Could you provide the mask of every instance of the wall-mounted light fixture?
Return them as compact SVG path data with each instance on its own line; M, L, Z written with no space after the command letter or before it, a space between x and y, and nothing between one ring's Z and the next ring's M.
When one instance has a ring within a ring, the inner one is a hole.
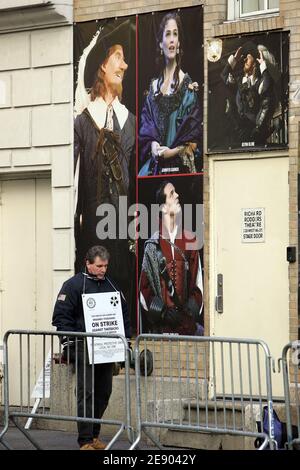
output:
M208 46L207 53L207 57L210 62L216 62L220 59L222 52L222 40L218 38L212 38L214 39L207 40Z

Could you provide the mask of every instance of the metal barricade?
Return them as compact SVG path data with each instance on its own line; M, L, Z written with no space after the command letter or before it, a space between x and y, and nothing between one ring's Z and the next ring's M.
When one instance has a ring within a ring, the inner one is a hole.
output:
M296 341L287 344L283 349L281 361L282 361L285 402L285 406L287 429L286 443L284 442L288 449L300 449L300 341Z
M197 438L197 448L212 448L204 444L212 435L220 437L221 447L226 439L233 439L254 449L254 439L258 443L257 448L264 449L269 445L270 449L276 448L272 423L273 409L271 379L271 366L272 360L268 346L262 341L231 338L144 334L137 337L135 345L137 412L137 438L129 449L133 449L139 444L143 431L160 449L165 445L176 445L180 447L196 447L188 443L184 445L183 438L179 436L177 431L189 432L188 436ZM146 360L143 366L145 372L143 378L140 373L140 349L151 350L153 357L153 372L151 377L148 376ZM267 406L269 421L268 435L263 430L263 406ZM177 435L177 442L168 440L169 433Z
M110 335L98 333L16 330L6 332L3 340L4 378L4 427L0 435L0 442L8 449L12 449L4 438L11 420L32 444L36 448L40 450L40 446L28 431L28 420L25 426L19 423L20 418L55 420L58 427L61 422L84 422L117 426L117 431L105 448L109 450L125 430L129 441L133 442L133 432L131 424L130 397L130 351L126 338L120 335ZM94 392L96 364L94 362L97 352L97 338L107 338L114 343L113 347L125 352L125 372L124 415L123 419L100 419L96 417L98 407L97 396ZM81 390L81 405L83 412L78 413L77 391L79 383ZM61 337L67 337L67 344L62 354ZM91 363L89 363L87 340L90 342ZM87 380L90 384L91 396L87 390Z

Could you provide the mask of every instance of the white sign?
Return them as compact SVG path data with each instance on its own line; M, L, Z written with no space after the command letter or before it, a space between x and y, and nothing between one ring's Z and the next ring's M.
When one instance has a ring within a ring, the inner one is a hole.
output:
M49 398L50 396L50 385L51 363L51 350L50 350L45 361L45 364L44 369L42 369L40 373L37 381L31 395L32 398Z
M256 243L265 242L265 208L244 208L241 210L242 216L242 242L247 243Z
M123 319L120 293L116 291L111 292L91 294L82 294L82 298L85 321L86 332L93 333L99 333L125 335ZM94 364L100 363L121 362L125 361L124 345L122 340L115 338L87 338L89 358L90 365L92 362L92 340L94 339Z

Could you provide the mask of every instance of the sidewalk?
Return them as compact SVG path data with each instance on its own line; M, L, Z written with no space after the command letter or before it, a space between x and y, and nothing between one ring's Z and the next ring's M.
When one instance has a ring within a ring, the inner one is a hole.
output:
M39 444L42 450L79 450L77 442L77 433L66 432L62 431L32 429L29 431L32 436ZM28 439L14 426L10 426L3 439L15 450L33 450L35 449ZM124 433L113 446L111 450L126 450L129 448L130 444L126 437L126 433ZM158 448L147 444L144 442L140 444L139 449L154 450ZM110 440L110 436L101 435L101 440L108 443ZM5 450L5 448L0 441L0 450ZM0 426L0 432L4 429Z

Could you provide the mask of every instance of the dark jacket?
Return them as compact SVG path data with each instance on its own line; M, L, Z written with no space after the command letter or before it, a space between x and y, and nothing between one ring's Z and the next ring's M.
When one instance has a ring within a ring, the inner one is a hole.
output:
M135 194L135 118L130 112L126 122L121 130L115 114L113 115L114 123L114 132L105 131L107 135L116 136L119 141L120 151L116 157L120 165L122 177L121 179L116 167L108 163L107 159L103 157L103 146L98 147L99 139L99 130L88 115L84 112L76 117L74 128L74 163L75 167L80 154L78 193L78 198L75 217L75 229L76 257L75 268L76 272L80 272L85 264L85 256L89 248L100 243L107 248L111 255L108 271L116 281L124 293L127 300L130 301L130 289L128 281L128 274L132 269L132 262L128 246L128 240L119 236L122 222L119 223L119 204L120 196L128 196L129 205L134 202ZM106 219L106 215L97 215L97 207L103 204L112 204L116 212L116 238L98 238L97 229L97 224ZM122 180L122 191L117 183ZM128 221L125 216L123 224ZM127 213L127 206L124 210ZM106 153L110 153L109 148Z
M82 294L112 292L115 290L119 290L113 281L108 281L107 276L102 280L93 277L82 273L78 273L64 283L58 295L54 308L52 323L56 327L58 331L72 331L85 332L85 326L82 299ZM122 293L121 292L122 307L125 335L129 339L131 335L131 331L128 313L127 305Z
M140 283L140 291L145 301L148 311L144 313L146 322L152 323L151 330L156 333L175 333L183 335L194 335L197 329L196 322L199 323L203 322L202 307L202 293L196 283L198 272L200 268L198 250L189 248L192 243L196 244L196 240L191 233L186 230L179 233L173 244L174 248L174 255L172 252L172 247L169 240L161 236L161 228L160 232L156 232L151 238L145 242L145 246ZM179 308L181 317L179 326L173 326L167 321L160 319L157 321L150 317L150 306L155 296L159 297L167 308ZM169 290L165 276L161 276L159 257L158 253L159 249L166 262L166 269L170 280L176 291L178 298L178 303L175 302L174 297L170 295ZM195 315L190 315L193 308Z

